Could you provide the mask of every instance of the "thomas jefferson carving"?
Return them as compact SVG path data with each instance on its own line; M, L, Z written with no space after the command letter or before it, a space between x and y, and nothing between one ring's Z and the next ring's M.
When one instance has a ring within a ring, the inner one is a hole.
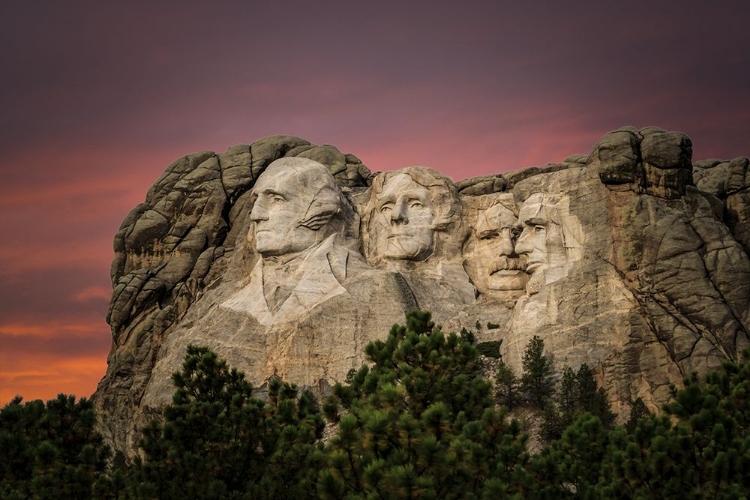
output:
M348 276L367 267L361 255L351 249L358 244L347 232L353 222L354 214L326 167L312 160L301 158L284 158L273 162L259 178L253 189L254 204L250 216L252 223L247 237L261 257L253 269L249 284L224 303L224 307L249 313L262 324L269 325L298 318L314 307L347 291L341 284Z
M431 310L438 321L453 317L463 305L475 303L475 290L464 269L461 249L468 234L462 221L462 204L452 180L427 167L409 167L396 171L382 173L375 177L370 190L362 196L367 198L362 212L363 226L362 235L365 256L372 265L394 271L402 277L409 294L413 296L413 307Z
M424 167L410 167L397 171L384 173L374 179L365 217L367 239L364 246L366 255L371 262L376 263L385 261L396 264L400 261L420 262L427 260L447 260L458 256L464 235L460 219L461 205L452 181L434 170Z

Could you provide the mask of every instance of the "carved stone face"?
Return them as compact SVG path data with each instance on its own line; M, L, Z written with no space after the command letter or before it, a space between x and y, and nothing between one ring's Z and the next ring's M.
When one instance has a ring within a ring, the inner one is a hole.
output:
M303 220L318 190L307 184L303 175L297 169L271 166L259 177L253 189L254 193L257 198L250 215L251 219L254 223L255 249L264 257L298 253L316 244L319 239L318 232L302 225Z
M527 259L526 272L530 274L526 289L529 295L538 293L544 285L558 281L568 275L571 264L582 258L582 243L585 239L578 218L570 214L568 198L539 193L535 193L524 202L519 211L519 228L521 232L515 244L516 253Z
M497 203L485 211L479 218L477 222L476 233L477 241L474 259L479 259L481 272L486 274L481 281L486 283L487 289L502 291L523 290L526 284L527 276L525 269L525 259L518 256L515 250L515 244L518 228L518 220L512 210L501 203Z
M549 266L550 244L557 246L562 250L562 236L561 232L550 219L544 203L544 197L540 192L531 196L523 203L519 212L518 225L521 232L515 245L516 253L526 258L526 272L531 275L527 288L529 294L538 293L544 282L544 275ZM560 241L549 241L559 239Z
M382 255L388 259L422 260L428 257L433 252L434 240L433 214L430 193L427 188L415 182L408 174L398 174L387 181L376 201L376 208L379 220L386 229L387 234L383 243L386 247L381 249Z

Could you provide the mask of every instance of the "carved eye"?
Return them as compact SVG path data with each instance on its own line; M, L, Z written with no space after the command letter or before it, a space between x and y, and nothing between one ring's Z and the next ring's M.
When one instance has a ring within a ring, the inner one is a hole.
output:
M418 209L423 207L424 206L420 201L414 200L409 203L409 207L411 208Z
M274 194L270 196L270 199L271 203L280 203L286 201L284 197L280 195L276 194Z
M392 209L392 204L384 204L380 209L381 213L387 213L391 211Z
M499 235L500 234L496 231L485 231L479 234L479 239L482 240L489 240L496 239Z
M541 225L535 225L534 228L535 233L541 233L545 231L546 229L546 227Z

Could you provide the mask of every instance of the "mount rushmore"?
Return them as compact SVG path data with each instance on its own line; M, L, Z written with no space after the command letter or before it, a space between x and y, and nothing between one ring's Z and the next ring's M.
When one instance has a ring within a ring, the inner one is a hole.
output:
M703 373L738 355L750 342L750 177L748 158L692 162L692 143L685 134L653 128L624 128L605 135L588 155L572 156L560 163L456 182L426 166L372 174L356 156L290 136L274 136L231 148L225 153L203 152L186 156L172 163L125 220L115 238L111 275L114 289L108 317L113 336L107 371L94 396L104 434L119 450L134 451L139 430L172 399L171 373L179 370L188 344L207 345L239 370L260 390L275 375L324 395L363 361L366 343L381 338L412 309L429 310L444 330L471 329L479 342L500 342L499 356L519 373L524 347L535 334L542 337L558 368L588 363L607 390L615 411L624 414L637 396L655 410L671 396L669 387L695 371Z

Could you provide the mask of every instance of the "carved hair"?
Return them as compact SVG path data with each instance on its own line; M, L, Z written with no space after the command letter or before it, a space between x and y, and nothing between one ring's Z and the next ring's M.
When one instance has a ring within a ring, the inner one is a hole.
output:
M372 196L370 200L372 205L382 192L388 181L393 177L400 174L408 175L416 183L428 189L433 207L435 207L433 226L437 231L445 231L454 222L460 219L461 213L461 207L456 188L451 179L432 169L426 167L414 166L395 171L385 172L375 177L372 186Z
M488 207L479 214L477 222L477 226L479 226L479 222L483 220L488 224L495 225L496 221L499 217L499 213L493 213L492 221L487 214L491 212L495 212L496 207L502 207L515 217L518 217L518 207L515 201L513 193L502 193L496 197Z
M294 171L296 180L312 192L308 207L304 213L300 215L298 225L316 231L322 231L321 239L336 233L341 239L340 243L348 242L350 238L356 238L357 231L355 222L356 216L351 206L344 196L328 168L316 161L307 158L290 157L278 159L271 163L261 175L271 175L275 172L283 172Z
M578 218L569 214L569 199L566 195L543 193L534 193L527 198L525 202L539 204L539 208L536 214L541 214L543 219L559 227L560 236L564 250L568 253L574 252L574 258L579 259L583 244L584 236Z

